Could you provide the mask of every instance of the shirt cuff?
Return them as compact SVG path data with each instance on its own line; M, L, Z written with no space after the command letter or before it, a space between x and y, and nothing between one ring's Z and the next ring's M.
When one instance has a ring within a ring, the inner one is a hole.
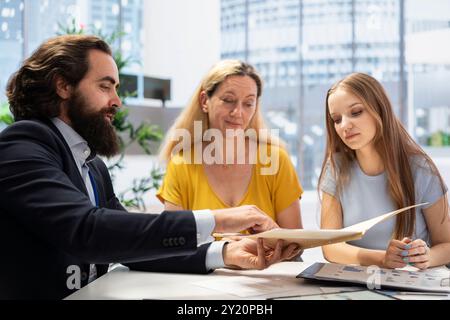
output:
M207 209L208 210L197 210L193 211L194 216L196 224L197 236L197 247L205 243L212 242L214 241L214 237L211 235L215 227L215 219L213 214L211 210Z
M205 262L206 270L214 270L220 268L224 268L225 264L223 258L223 248L227 241L215 241L213 242L212 242L208 249L207 249Z

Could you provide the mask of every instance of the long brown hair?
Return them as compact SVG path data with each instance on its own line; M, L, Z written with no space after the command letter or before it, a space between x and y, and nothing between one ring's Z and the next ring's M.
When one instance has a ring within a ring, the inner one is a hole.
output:
M438 176L444 193L445 189L444 182L432 160L412 138L395 115L390 101L382 85L375 79L367 74L359 73L353 73L336 83L328 90L326 98L326 120L327 138L326 151L319 180L319 191L328 163L330 163L330 169L336 180L338 193L342 190L343 186L348 183L351 165L356 159L356 152L348 147L339 137L334 127L334 123L329 111L328 98L339 88L357 96L376 121L376 133L373 139L375 149L381 158L386 172L389 193L396 207L400 208L415 204L415 191L413 175L411 170L410 157L417 155L424 158L427 164L431 169L431 174ZM396 239L401 239L408 236L412 236L415 229L415 210L413 207L407 214L397 215L395 228L392 236ZM335 158L339 153L339 159Z
M99 50L111 55L111 50L108 44L101 39L95 36L81 35L66 35L50 39L45 42L27 59L23 63L19 70L11 76L7 86L7 95L11 110L16 120L34 118L43 118L55 117L59 115L61 99L56 92L56 78L60 77L68 84L75 88L84 77L89 69L88 54L90 50Z

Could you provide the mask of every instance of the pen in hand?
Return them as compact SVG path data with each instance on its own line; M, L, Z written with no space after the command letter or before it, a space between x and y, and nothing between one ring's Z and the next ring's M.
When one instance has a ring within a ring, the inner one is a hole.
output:
M212 236L215 237L222 237L220 238L227 237L242 236L246 236L245 234L239 233L213 233Z

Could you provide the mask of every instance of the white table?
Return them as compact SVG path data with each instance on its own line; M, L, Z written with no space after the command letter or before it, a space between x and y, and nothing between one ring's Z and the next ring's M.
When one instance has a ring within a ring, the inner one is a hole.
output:
M303 279L297 279L296 275L312 264L305 262L281 262L263 270L239 270L219 269L209 275L145 272L131 271L123 266L118 267L65 299L72 300L83 299L130 299L134 300L149 299L172 299L176 300L191 299L211 300L244 299L263 299L282 296L316 294L325 293L318 284L306 284ZM328 292L339 292L337 288L327 288Z
M141 300L145 299L156 300L236 300L240 299L257 300L279 297L306 295L362 290L364 287L336 287L331 284L313 282L295 278L298 274L311 265L314 262L281 262L263 270L239 270L219 269L208 275L146 272L132 271L121 265L65 299L70 300L96 300L100 299ZM402 299L443 299L443 296L413 295L411 296L401 296Z

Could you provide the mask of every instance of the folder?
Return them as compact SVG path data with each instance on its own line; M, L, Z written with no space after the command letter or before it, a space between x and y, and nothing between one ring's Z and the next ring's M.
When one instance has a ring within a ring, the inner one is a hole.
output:
M386 213L372 219L364 221L342 229L322 229L318 230L290 229L278 228L260 233L247 235L248 234L238 234L216 233L212 235L215 237L221 237L234 236L245 237L254 239L263 238L268 245L275 245L278 239L284 240L288 243L298 243L302 249L306 249L331 244L361 239L368 230L377 224L405 211L409 209L425 205L428 203L422 203L402 208L388 213Z
M449 282L450 276L450 270L444 267L440 267L424 270L387 269L374 266L369 267L356 265L347 265L332 263L315 263L300 273L297 277L311 280L326 281L330 281L334 283L348 283L365 286L371 289L383 290L387 289L412 291L435 293L439 293L444 297L449 298L450 288ZM396 293L400 295L404 293Z

